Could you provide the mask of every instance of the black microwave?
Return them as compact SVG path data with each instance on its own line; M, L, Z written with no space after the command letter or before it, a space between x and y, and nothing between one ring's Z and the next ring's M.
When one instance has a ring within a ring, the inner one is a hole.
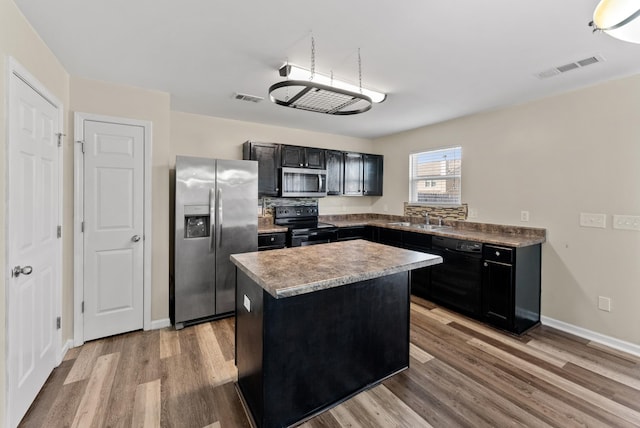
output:
M281 168L279 177L280 181L280 197L323 197L327 195L326 184L326 179L327 171L325 170L298 168L286 168Z

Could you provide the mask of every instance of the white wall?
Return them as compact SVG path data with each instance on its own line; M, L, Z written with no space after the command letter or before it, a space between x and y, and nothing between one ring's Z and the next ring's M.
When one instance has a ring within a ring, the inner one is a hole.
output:
M640 232L616 230L611 228L613 214L640 214L640 76L635 76L518 106L476 115L410 131L376 140L377 150L385 155L384 197L375 202L373 210L381 213L385 204L395 213L402 213L402 203L408 199L408 153L433 148L461 145L463 149L462 200L479 211L477 221L543 227L547 229L548 242L543 245L542 276L542 315L636 344L640 344ZM578 222L580 212L608 214L607 229L581 228ZM612 311L608 313L597 309L598 295L612 298ZM520 222L520 210L529 210L531 219L529 223Z

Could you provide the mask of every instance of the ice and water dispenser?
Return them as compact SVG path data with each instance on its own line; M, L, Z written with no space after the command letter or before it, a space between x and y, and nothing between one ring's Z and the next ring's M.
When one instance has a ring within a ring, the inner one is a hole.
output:
M185 238L201 238L210 236L210 211L208 205L184 205L184 222Z

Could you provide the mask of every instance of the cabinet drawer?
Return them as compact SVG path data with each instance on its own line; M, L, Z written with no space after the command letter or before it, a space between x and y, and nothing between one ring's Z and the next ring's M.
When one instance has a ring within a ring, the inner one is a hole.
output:
M286 233L280 232L281 233L276 233L258 234L258 249L275 248L284 248L286 244Z
M354 226L352 227L342 227L338 229L338 241L348 240L355 239L365 239L366 237L365 226Z
M514 262L514 248L496 246L492 245L485 244L483 248L483 256L485 260L493 261L510 264Z
M421 233L413 232L403 231L402 239L404 248L410 249L418 251L427 252L431 249L431 242L432 238L431 235Z

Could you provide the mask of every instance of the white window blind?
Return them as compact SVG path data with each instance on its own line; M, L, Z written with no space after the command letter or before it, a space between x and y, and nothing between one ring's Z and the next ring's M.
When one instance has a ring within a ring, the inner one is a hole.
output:
M461 147L455 147L410 154L410 203L443 204L461 204Z

